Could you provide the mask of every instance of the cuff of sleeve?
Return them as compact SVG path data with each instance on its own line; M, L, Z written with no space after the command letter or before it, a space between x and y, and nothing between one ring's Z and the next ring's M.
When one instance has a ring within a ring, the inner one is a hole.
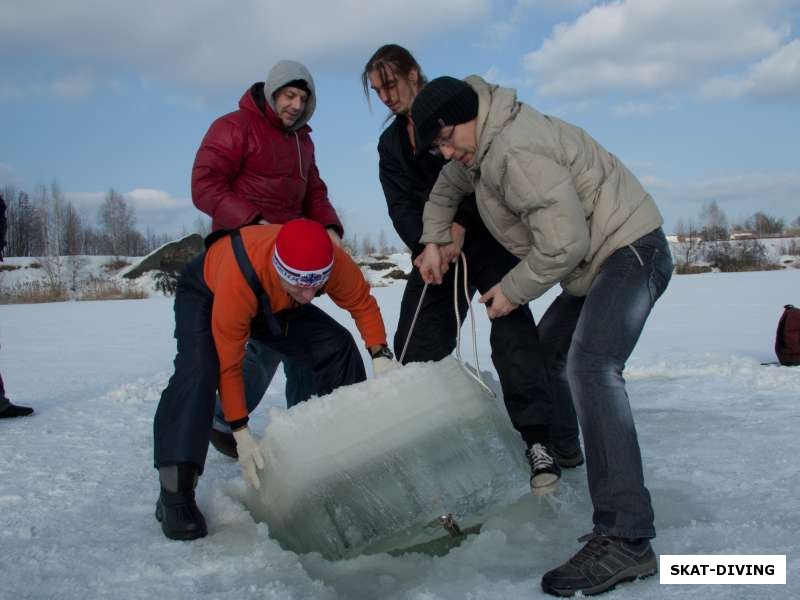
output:
M240 429L243 427L247 426L250 418L246 416L242 418L232 421L227 422L232 431Z
M457 223L463 227L468 230L476 226L476 216L472 212L468 210L462 205L456 213L453 218L453 222Z
M418 257L424 250L426 245L422 244L416 244L416 246L412 249L411 254L412 261Z
M334 232L338 234L341 239L343 239L343 229L341 226L334 224L329 224L324 227L327 229L333 230Z
M383 357L392 360L394 357L391 351L385 343L374 353L370 353L372 359L375 359L379 357Z
M553 284L543 284L533 280L524 270L526 266L523 260L502 278L501 283L501 290L508 300L515 304L523 305L537 298L546 292Z

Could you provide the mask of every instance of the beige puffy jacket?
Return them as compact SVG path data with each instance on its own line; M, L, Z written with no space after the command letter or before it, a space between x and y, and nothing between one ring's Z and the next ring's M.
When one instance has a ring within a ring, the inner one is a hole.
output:
M479 95L479 108L476 125L477 149L475 165L469 169L456 162L448 163L441 172L425 207L422 243L445 244L451 242L449 228L461 198L474 191L481 216L493 236L522 261L501 280L502 291L511 302L522 304L538 297L558 282L571 295L584 296L603 262L609 255L662 225L663 219L654 201L630 171L583 130L558 119L540 113L526 104L517 101L515 90L489 84L476 75L465 79Z

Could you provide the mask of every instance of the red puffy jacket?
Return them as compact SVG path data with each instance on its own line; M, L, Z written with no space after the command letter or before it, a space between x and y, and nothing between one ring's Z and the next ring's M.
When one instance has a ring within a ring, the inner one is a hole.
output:
M271 223L281 224L295 218L302 217L317 221L343 235L343 227L327 195L327 187L321 179L316 165L310 127L304 125L295 132L286 131L281 121L264 100L264 83L257 83L244 93L239 103L239 110L220 117L209 128L197 153L192 172L192 198L195 205L212 218L212 230L231 229L254 223L262 218Z

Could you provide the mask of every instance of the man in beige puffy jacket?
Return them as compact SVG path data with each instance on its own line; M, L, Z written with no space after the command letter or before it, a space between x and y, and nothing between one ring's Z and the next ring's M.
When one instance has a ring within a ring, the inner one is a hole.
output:
M474 192L480 214L490 232L521 261L481 298L491 319L496 318L542 295L558 282L563 290L540 320L539 333L557 393L573 398L584 439L589 489L594 507L593 531L579 540L587 543L570 560L542 577L543 590L554 595L593 594L609 590L619 582L655 574L658 565L649 540L655 536L650 495L644 483L641 455L622 372L654 304L668 284L673 266L659 210L633 174L617 159L580 128L541 113L516 99L516 91L489 84L475 75L462 81L446 76L431 81L419 92L410 111L417 130L418 151L440 152L449 161L440 174L424 210L423 242L425 249L416 262L426 283L439 283L448 266L439 249L450 242L450 224L462 198Z

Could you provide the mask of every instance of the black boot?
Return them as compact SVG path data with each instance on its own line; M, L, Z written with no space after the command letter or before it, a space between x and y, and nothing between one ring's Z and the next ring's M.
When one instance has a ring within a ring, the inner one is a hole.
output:
M0 402L1 407L4 403L6 407L0 410L0 418L13 418L31 415L34 411L34 409L26 406L15 405L8 400L8 398L2 398L3 402Z
M160 468L159 473L161 484L161 491L156 506L155 517L161 523L162 531L167 538L178 540L193 540L207 535L207 528L205 520L195 501L194 489L196 485L198 469L195 465L187 463Z

